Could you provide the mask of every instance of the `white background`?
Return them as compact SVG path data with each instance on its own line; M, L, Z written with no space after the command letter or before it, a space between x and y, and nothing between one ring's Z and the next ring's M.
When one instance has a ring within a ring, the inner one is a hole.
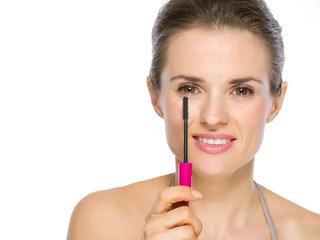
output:
M90 192L111 188L169 173L174 171L174 158L167 146L164 131L164 123L152 110L145 82L151 62L151 30L154 20L163 0L115 1L80 0L30 1L0 1L0 196L0 239L65 239L70 216L74 207L79 200ZM263 145L257 157L255 180L277 193L308 209L320 213L319 173L320 165L319 149L320 121L319 107L320 89L319 68L320 44L320 4L318 0L267 0L269 6L283 28L286 56L284 79L290 84L282 111L276 120L267 126Z

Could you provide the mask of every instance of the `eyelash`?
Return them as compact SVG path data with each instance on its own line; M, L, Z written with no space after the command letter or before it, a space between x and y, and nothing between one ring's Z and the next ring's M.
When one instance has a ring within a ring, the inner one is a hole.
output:
M243 85L238 85L240 86L236 86L232 89L231 94L232 95L237 98L243 98L248 97L254 94L255 93L253 89L251 87ZM199 87L191 84L185 84L180 86L179 86L178 90L181 94L189 96L195 95L200 93L201 91L197 88ZM248 93L244 95L240 95L234 94L235 91L239 89L244 89L249 92ZM195 91L197 91L197 93L187 93L182 90L185 88L195 88Z

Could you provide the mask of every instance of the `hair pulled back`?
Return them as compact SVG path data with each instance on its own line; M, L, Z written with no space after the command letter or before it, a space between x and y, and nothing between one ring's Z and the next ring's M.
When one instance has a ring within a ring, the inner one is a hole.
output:
M170 0L161 8L155 21L152 33L152 59L150 75L154 90L160 90L161 81L160 78L166 59L166 54L169 43L172 36L182 31L194 28L199 28L217 30L225 30L232 29L247 30L264 42L269 55L269 73L272 95L276 96L281 94L282 72L284 61L284 49L280 26L269 10L266 4L263 0Z

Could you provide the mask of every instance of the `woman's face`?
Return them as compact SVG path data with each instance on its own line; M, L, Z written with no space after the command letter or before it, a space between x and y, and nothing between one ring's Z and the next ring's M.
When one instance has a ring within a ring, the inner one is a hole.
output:
M183 133L182 100L185 96L189 98L188 145L188 159L193 165L194 171L206 175L223 176L232 173L253 159L262 141L265 124L273 119L281 108L283 96L275 98L270 94L270 81L267 67L268 59L266 51L262 42L248 31L209 31L197 29L180 32L171 39L168 49L166 63L161 76L161 90L156 94L151 94L153 104L157 111L165 120L167 140L170 148L179 162L183 161Z

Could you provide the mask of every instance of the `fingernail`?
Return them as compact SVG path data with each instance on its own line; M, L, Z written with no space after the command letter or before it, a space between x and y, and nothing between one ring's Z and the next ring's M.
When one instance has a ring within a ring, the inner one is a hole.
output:
M197 198L198 199L202 199L203 195L199 192L195 190L192 190L192 193L193 197Z

